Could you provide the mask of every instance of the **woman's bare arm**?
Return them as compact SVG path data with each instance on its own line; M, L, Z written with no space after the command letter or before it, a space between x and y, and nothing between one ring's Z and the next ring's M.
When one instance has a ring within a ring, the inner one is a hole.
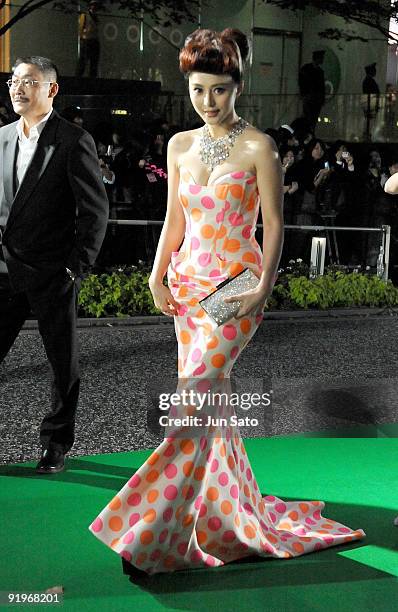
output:
M385 192L389 194L394 195L398 194L398 173L394 173L386 182L384 186L384 188Z

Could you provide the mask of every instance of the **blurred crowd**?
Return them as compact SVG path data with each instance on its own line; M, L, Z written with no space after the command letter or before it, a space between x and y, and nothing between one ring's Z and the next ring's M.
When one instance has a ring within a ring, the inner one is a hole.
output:
M398 245L398 199L385 193L383 188L387 178L398 171L398 149L371 144L349 143L340 140L326 143L315 136L305 119L299 117L289 125L283 125L276 129L265 130L275 141L279 150L284 178L284 215L287 226L309 226L380 227L385 224L392 225L391 252L394 260ZM96 144L101 170L111 206L110 219L128 219L162 221L165 215L167 198L167 144L172 135L183 128L169 125L166 119L161 118L128 131L115 128L111 121L99 124L90 130ZM135 233L133 255L131 243L131 231L117 231L115 226L111 226L103 251L104 259L127 264L130 256L134 264L139 258L151 264L161 228L161 223L141 225L141 231ZM358 265L376 267L380 246L380 233L336 232L340 263L354 267ZM299 258L309 262L313 232L287 228L283 260ZM67 107L61 113L66 119L86 128L82 111L76 107ZM5 102L0 99L0 125L15 119Z

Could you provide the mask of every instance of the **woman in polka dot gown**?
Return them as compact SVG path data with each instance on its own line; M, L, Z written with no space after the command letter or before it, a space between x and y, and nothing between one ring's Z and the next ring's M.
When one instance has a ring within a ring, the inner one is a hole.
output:
M166 314L174 317L178 348L179 389L212 390L228 389L231 367L260 324L265 300L271 293L279 261L282 241L282 184L279 158L272 140L251 126L247 126L230 149L228 158L209 170L199 157L202 128L178 134L171 139L168 150L169 195L167 213L150 281L155 304ZM286 502L270 494L262 498L237 427L202 427L197 435L184 428L170 433L89 527L92 533L121 556L126 574L137 568L149 574L208 566L215 567L251 555L286 559L364 537L362 529L355 531L321 515L324 505L321 501ZM188 38L180 55L180 68L189 79L189 91L194 108L208 127L211 137L218 138L227 134L238 121L234 106L242 87L242 64L248 53L247 39L240 31L226 29L222 34L200 29ZM219 283L248 267L260 278L257 288L239 295L240 308L237 317L218 327L200 306L199 301L213 291ZM264 228L263 253L255 239L255 230L260 201ZM162 283L168 270L168 288ZM224 406L220 406L217 414L226 414Z

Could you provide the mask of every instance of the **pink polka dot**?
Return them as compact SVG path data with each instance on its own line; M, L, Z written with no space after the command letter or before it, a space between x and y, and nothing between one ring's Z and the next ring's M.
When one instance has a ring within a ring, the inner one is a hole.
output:
M271 521L275 524L277 520L276 516L273 512L269 512L269 516Z
M123 538L123 543L125 544L129 544L133 542L135 535L133 532L128 532Z
M198 496L196 500L194 505L195 509L199 510L200 509L203 498L202 496Z
M314 547L314 550L321 550L325 547L320 543L316 543Z
M196 368L193 372L193 376L199 376L203 374L206 370L206 366L203 362L201 365Z
M182 542L178 544L177 549L180 555L184 556L186 554L188 547L188 543L186 542Z
M187 317L187 325L188 325L190 329L195 330L196 328L196 326L191 317Z
M252 477L252 472L250 468L247 468L246 471L246 476L248 481L251 481Z
M230 494L232 498L237 499L239 495L239 490L237 485L235 484L231 486L230 490Z
M309 525L315 525L316 523L317 522L311 519L312 518L307 517L305 520L305 522Z
M284 513L286 510L286 504L282 502L280 502L275 505L275 510L279 513Z
M141 482L141 479L139 475L138 474L134 474L132 477L128 482L128 486L131 488L137 487Z
M207 512L207 507L206 505L202 503L200 507L199 516L200 517L205 516Z
M213 199L212 198L208 196L205 196L201 198L201 204L207 209L212 209L215 207L215 203Z
M135 525L139 520L140 518L140 514L138 513L132 513L129 518L129 526L131 527Z
M219 484L223 486L227 485L229 481L229 480L228 476L226 472L223 472L219 475L218 480Z
M213 459L211 466L211 472L213 473L217 471L219 466L219 461L217 459Z
M170 521L173 515L173 508L171 507L169 507L165 509L163 513L163 519L166 523Z
M168 534L168 529L166 528L167 529L163 529L159 536L159 543L164 543L167 538Z
M210 555L209 554L205 560L206 565L211 566L215 566L216 562L214 557Z
M236 338L237 334L236 326L231 324L226 324L228 325L224 325L222 332L224 337L228 340L233 340Z
M200 185L192 184L190 184L189 187L190 194L191 193L195 195L199 193L201 193L200 192L202 188Z
M207 440L203 435L200 440L200 448L203 452L206 449L207 445Z
M197 362L201 360L202 356L202 353L200 349L196 348L193 352L191 357L193 362Z
M319 510L317 510L313 513L313 517L317 520L321 520L321 511Z
M212 461L213 457L214 454L213 449L210 449L207 454L207 455L206 459L209 464Z
M302 527L298 527L300 528L295 529L295 534L301 536L306 536L306 530Z
M329 545L333 544L334 540L334 538L330 536L325 536L322 538L325 543Z
M229 223L233 226L239 226L243 224L244 220L243 216L235 212L234 212L228 217Z
M120 554L120 556L124 558L126 561L131 562L132 558L132 554L128 551L122 551Z
M251 515L253 514L253 510L252 506L248 503L244 503L243 508L246 510L247 514Z
M262 541L261 543L261 547L264 551L272 554L273 552L273 547L267 542L263 543Z
M194 250L198 249L200 246L200 240L196 237L192 237L191 240L191 249Z
M159 560L162 554L161 550L157 549L156 549L151 553L150 558L151 561L155 561Z
M242 231L242 237L246 239L249 239L251 234L251 231L252 227L248 225L244 227Z
M262 519L260 521L260 525L262 529L266 532L268 531L268 527Z
M175 544L179 537L179 534L177 533L173 533L170 539L170 546L173 546Z
M167 457L169 457L175 453L175 448L173 444L169 444L169 445L164 452L164 455Z
M188 311L188 307L184 304L180 304L177 310L179 316L184 316Z
M197 562L202 560L203 556L203 554L200 550L196 550L191 553L191 559L193 562Z
M343 528L339 528L338 531L342 533L349 533L352 531L348 528L344 527Z
M178 490L176 486L174 485L168 485L164 490L164 497L169 500L173 500L177 497L178 493Z
M216 223L221 224L219 223L223 222L225 215L225 210L223 209L224 210L219 211L216 216Z
M103 528L103 523L101 519L102 518L97 517L91 526L91 529L96 533L100 532Z
M218 269L214 269L209 272L209 277L212 278L217 278L221 276L220 270Z
M141 495L137 492L130 495L127 500L127 504L131 506L135 506L140 504L141 502Z
M177 468L175 464L169 464L165 467L165 471L164 469L167 478L171 479L175 477L177 473Z
M240 459L239 464L241 473L242 472L244 471L244 463L243 459Z
M241 171L237 172L231 173L232 178L236 179L240 179L244 177L245 175L245 171Z
M192 498L194 494L194 490L193 486L189 486L189 487L185 495L185 499L188 500Z
M207 252L204 253L203 253L198 257L198 261L200 265L204 267L209 265L211 260L211 253Z
M262 312L258 314L257 314L255 318L255 321L258 326L262 321L263 319L263 314Z
M232 542L236 537L235 533L231 530L226 530L228 531L225 531L222 537L222 541L225 542Z
M231 350L230 355L233 360L236 356L237 356L239 352L239 348L238 346L234 346Z
M268 496L264 496L263 499L267 501L274 502L276 500L275 496L269 495Z

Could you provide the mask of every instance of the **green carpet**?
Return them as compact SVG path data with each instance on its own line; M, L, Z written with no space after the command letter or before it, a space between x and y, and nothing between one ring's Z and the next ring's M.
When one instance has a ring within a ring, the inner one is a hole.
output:
M160 610L230 611L333 612L398 612L398 528L393 526L393 517L398 514L398 454L397 427L384 426L381 434L374 431L365 437L322 437L295 436L245 440L246 447L262 493L276 495L284 499L322 500L326 502L325 516L336 519L354 528L363 528L368 537L364 540L289 560L262 559L244 563L235 563L216 569L187 571L155 576L146 589L130 583L122 573L119 557L93 537L86 527L149 455L148 451L69 458L67 472L47 477L36 476L30 463L0 467L1 487L1 564L0 591L43 591L55 585L64 585L64 606L51 606L68 611L121 611L154 612ZM39 609L27 604L4 608Z

